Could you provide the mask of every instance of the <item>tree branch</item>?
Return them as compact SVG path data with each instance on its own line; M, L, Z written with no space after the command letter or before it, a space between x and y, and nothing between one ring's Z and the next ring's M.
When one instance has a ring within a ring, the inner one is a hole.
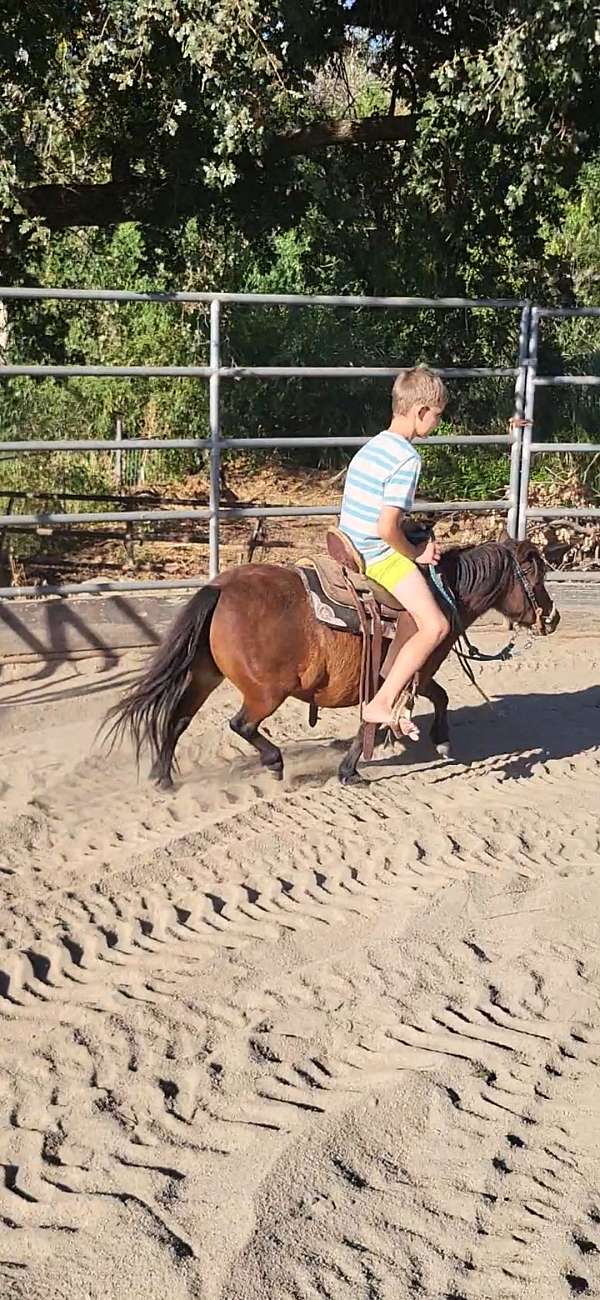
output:
M315 123L288 133L274 140L269 152L274 157L284 157L298 155L309 155L322 148L353 145L361 143L394 142L402 142L412 138L415 127L415 117L407 115L397 116L376 116L358 120L337 120Z
M144 205L143 198L130 183L112 181L101 184L84 184L78 183L37 185L17 192L18 201L30 217L40 217L53 229L62 229L74 226L106 226L129 220L139 219Z
M63 229L75 226L111 226L127 220L166 224L187 214L198 213L212 201L212 192L194 185L175 187L171 181L155 188L130 174L99 184L87 183L47 184L28 187L17 192L18 200L29 216L41 217L52 229ZM378 142L397 143L409 140L414 133L416 119L412 115L371 117L358 121L340 119L314 123L274 138L264 157L264 165L294 156L307 156L325 148Z

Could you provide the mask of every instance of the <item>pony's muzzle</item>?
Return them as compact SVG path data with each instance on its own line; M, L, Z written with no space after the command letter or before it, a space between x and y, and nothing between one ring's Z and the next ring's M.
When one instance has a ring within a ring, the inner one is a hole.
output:
M534 628L534 635L543 636L552 634L557 628L560 622L560 615L553 601L548 614L544 614L538 608L538 614Z
M553 601L551 606L550 613L543 618L543 621L546 635L555 632L560 622L560 614Z

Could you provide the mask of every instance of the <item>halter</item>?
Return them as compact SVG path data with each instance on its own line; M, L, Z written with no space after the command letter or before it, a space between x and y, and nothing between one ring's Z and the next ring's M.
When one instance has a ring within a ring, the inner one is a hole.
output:
M549 614L545 615L537 599L532 585L514 553L509 550L509 554L515 571L535 615L535 624L541 636L547 636L556 612L553 601Z

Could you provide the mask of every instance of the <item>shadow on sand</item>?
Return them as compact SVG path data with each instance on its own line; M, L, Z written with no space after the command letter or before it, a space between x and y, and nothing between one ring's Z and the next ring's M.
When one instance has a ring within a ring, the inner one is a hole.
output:
M454 759L459 765L468 765L495 760L494 769L513 779L526 779L532 776L540 763L574 758L600 747L600 685L578 691L504 695L491 705L463 706L448 712ZM430 722L426 714L421 720L422 739L417 745L407 747L392 757L375 758L364 772L383 767L414 767L431 761L431 748L428 735Z

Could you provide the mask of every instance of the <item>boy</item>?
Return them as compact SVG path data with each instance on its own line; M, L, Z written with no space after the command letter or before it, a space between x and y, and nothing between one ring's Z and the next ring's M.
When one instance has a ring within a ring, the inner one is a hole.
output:
M443 381L425 366L420 366L399 372L392 389L392 418L388 429L371 439L353 458L347 471L339 527L352 541L365 560L367 574L393 594L413 617L418 629L399 652L384 683L363 711L363 721L388 727L413 740L418 739L418 730L410 719L401 715L405 688L449 632L449 626L418 566L436 565L440 554L438 546L431 540L423 547L415 548L406 537L403 525L405 516L412 508L421 467L421 459L413 445L414 440L431 434L438 425L447 402L447 392Z

